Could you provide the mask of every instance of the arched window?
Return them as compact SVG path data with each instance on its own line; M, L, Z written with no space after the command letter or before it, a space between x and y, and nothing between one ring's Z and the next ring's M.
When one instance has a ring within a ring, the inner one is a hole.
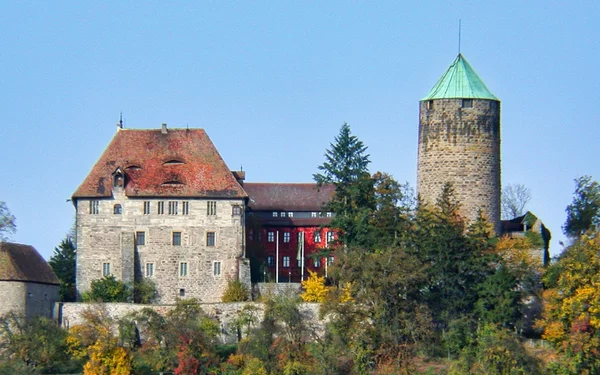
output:
M117 187L122 188L124 187L124 174L120 167L113 173L113 187Z
M115 204L113 208L113 212L115 215L119 215L122 214L122 206L119 204Z

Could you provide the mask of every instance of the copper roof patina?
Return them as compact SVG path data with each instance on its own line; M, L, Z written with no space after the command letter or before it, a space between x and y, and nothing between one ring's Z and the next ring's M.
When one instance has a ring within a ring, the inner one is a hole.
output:
M119 169L125 174L125 194L130 197L149 197L153 196L231 198L243 198L247 196L203 129L123 129L119 130L83 182L74 194L72 198L97 197L112 197L113 181L113 173Z
M244 188L250 198L248 206L251 210L258 211L315 211L320 212L328 201L329 202L335 191L334 185L324 185L319 188L316 183L245 183Z
M480 99L499 100L496 96L492 94L485 84L466 60L462 54L459 54L448 69L444 74L422 100L461 98L468 99Z
M58 285L59 281L50 267L40 254L32 246L14 243L4 242L0 242L0 281L13 281L32 282Z

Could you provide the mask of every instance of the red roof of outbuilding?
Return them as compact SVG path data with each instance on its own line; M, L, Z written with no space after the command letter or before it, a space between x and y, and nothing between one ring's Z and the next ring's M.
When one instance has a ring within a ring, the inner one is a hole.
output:
M323 185L319 189L315 183L244 183L244 190L247 192L250 199L248 205L250 209L257 211L321 211L326 203L330 201L335 191L334 185Z
M0 242L0 281L14 281L33 282L58 285L59 281L49 265L37 251L33 246L6 242Z
M238 198L247 196L203 129L168 129L164 132L159 129L119 129L106 149L83 182L74 194L72 198L93 197L112 197L113 173L119 168L125 173L125 192L127 196L134 197L152 196Z

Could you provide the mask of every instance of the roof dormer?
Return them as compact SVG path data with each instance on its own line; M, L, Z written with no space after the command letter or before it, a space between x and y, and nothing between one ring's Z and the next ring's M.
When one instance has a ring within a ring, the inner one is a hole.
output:
M119 166L113 173L113 188L124 188L125 184L125 175L123 171Z

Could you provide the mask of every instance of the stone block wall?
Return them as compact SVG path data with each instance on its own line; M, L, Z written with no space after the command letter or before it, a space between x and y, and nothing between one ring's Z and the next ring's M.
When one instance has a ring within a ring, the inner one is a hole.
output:
M422 199L431 203L435 203L440 194L445 183L451 182L461 205L461 212L468 221L476 220L480 208L494 226L496 233L500 233L500 197L501 185L500 176L501 172L500 147L500 101L472 99L472 107L463 109L463 99L439 99L437 100L420 102L420 110L417 190Z
M58 285L35 283L16 281L0 281L0 296L2 296L2 302L0 306L0 316L8 313L12 311L19 315L28 317L41 316L51 318L53 305L59 300L59 289Z
M61 318L59 323L65 328L69 328L83 323L82 316L82 312L88 309L100 308L105 309L112 318L119 319L131 313L136 312L149 307L161 314L166 314L175 305L144 305L124 303L91 304L87 303L60 303L56 311ZM200 305L204 312L210 317L215 319L219 323L221 333L219 338L222 343L235 343L237 340L237 328L235 321L244 307L249 306L253 307L257 327L264 318L264 304L251 302L240 302L238 303L203 303ZM323 334L326 321L320 320L318 312L320 304L312 303L301 303L300 310L305 319L305 323L319 335Z
M110 273L118 279L128 282L134 274L137 281L146 276L147 264L153 264L153 275L149 277L154 280L158 291L158 303L173 303L178 298L196 298L204 302L219 302L229 279L234 279L240 276L248 278L242 281L249 284L249 275L241 271L238 262L243 261L243 221L244 203L243 199L153 198L129 198L115 188L113 198L98 200L99 210L97 214L90 214L90 199L77 199L77 296L89 289L91 281L103 277L103 263L110 263ZM208 216L207 201L216 202L216 214ZM215 233L215 246L207 246L207 232ZM144 232L145 245L135 244L137 232ZM181 245L173 245L174 232L181 232ZM177 214L169 214L169 202L177 202ZM144 215L144 202L150 202L150 212ZM241 207L241 215L233 215L233 209L236 205ZM159 201L164 203L164 214L158 214ZM115 215L114 206L120 204L123 212ZM185 275L181 273L182 263L188 264ZM189 204L189 212L184 214L183 202ZM220 263L220 267L215 266L215 262Z

